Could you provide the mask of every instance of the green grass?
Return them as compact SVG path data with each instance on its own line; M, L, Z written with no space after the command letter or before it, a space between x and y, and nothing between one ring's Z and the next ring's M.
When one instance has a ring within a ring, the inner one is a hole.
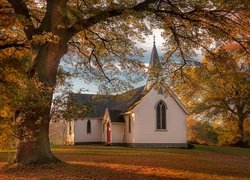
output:
M86 145L82 146L52 146L52 150L57 157L66 162L67 164L34 168L32 171L28 170L19 170L15 172L0 175L0 179L4 179L6 177L10 177L14 179L17 177L29 178L40 177L43 179L63 178L68 179L123 179L127 176L130 179L154 179L165 178L204 179L250 179L250 149L239 148L235 147L203 146L199 145L192 149L160 148L136 148L111 146ZM8 151L0 151L0 166L5 164L14 154L12 149L9 154Z
M250 149L246 148L233 147L223 146L215 146L197 145L192 149L167 148L162 148L134 147L112 146L87 145L83 145L85 146L52 146L52 150L56 153L71 153L95 155L99 155L110 154L115 156L118 152L120 156L121 155L126 154L135 155L139 154L142 152L152 152L156 153L175 154L201 154L205 155L207 153L205 152L216 153L221 153L230 155L243 156L250 157Z
M223 153L231 155L246 156L250 157L250 149L248 148L229 147L227 146L206 146L196 145L195 148L196 150L205 151L209 151L214 152Z

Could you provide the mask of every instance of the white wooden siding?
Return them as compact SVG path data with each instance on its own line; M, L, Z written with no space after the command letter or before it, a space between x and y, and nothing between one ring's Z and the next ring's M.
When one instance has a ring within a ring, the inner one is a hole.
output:
M83 120L79 120L75 121L74 140L75 143L80 142L101 142L102 134L102 121L98 119L88 118L87 118ZM87 133L87 123L88 119L90 120L91 124L91 133Z
M125 138L126 143L135 143L135 133L134 135L135 129L135 125L134 121L135 123L134 119L131 114L127 115L125 115L125 127L126 125L125 129L126 127L125 133L126 131L126 140ZM131 132L129 132L129 117L130 115L131 121Z
M187 143L186 120L186 114L183 110L170 95L165 96L165 95L158 94L156 90L152 89L142 100L142 102L134 109L135 119L135 126L134 124L135 132L135 143ZM155 106L161 99L166 103L167 107L167 123L166 121L167 130L156 130L156 111Z
M112 143L122 143L126 142L124 140L124 132L125 134L124 129L125 131L124 127L125 129L125 123L121 122L112 122L111 127L112 125L111 129L112 133L111 132L112 138Z

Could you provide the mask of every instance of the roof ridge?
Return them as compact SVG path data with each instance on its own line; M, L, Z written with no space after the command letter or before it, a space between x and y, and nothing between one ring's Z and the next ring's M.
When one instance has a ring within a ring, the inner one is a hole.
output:
M70 94L77 95L86 95L101 96L117 96L125 94L129 92L137 90L144 87L146 85L141 86L136 88L134 88L132 89L122 93L113 95L114 94L97 94L83 93L72 93Z

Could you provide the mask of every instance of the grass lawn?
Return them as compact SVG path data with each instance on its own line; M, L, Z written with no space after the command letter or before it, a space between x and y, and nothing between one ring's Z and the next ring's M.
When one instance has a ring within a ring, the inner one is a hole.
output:
M62 160L67 163L29 167L5 171L1 170L0 173L0 179L85 179L250 179L250 149L246 149L231 147L201 146L197 146L193 149L150 148L136 148L107 146L59 146L53 147L53 152ZM14 153L15 152L0 151L0 167L4 166Z

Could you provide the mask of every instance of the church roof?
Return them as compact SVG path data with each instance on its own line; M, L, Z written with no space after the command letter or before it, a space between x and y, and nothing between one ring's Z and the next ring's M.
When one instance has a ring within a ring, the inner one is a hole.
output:
M112 122L122 122L126 121L124 120L124 116L122 116L122 111L118 110L109 110L109 115Z
M90 105L91 109L91 110L88 115L90 117L103 117L106 109L107 107L109 110L110 115L112 123L113 122L124 122L123 116L121 114L125 112L138 101L139 101L144 94L143 92L144 88L144 86L135 89L118 95L106 95L86 94L79 94L81 93L76 94L72 94L73 96L76 100L78 105Z
M103 117L106 109L108 108L111 121L112 122L124 122L124 119L123 114L129 113L132 110L137 106L153 87L151 87L151 89L147 90L144 89L144 85L140 87L135 89L118 95L108 95L86 94L72 94L73 96L76 100L79 106L80 105L90 105L90 112L88 113L88 117ZM183 104L171 89L168 89L167 92L173 97L176 102L183 110L186 114L188 114L188 110L186 108Z

